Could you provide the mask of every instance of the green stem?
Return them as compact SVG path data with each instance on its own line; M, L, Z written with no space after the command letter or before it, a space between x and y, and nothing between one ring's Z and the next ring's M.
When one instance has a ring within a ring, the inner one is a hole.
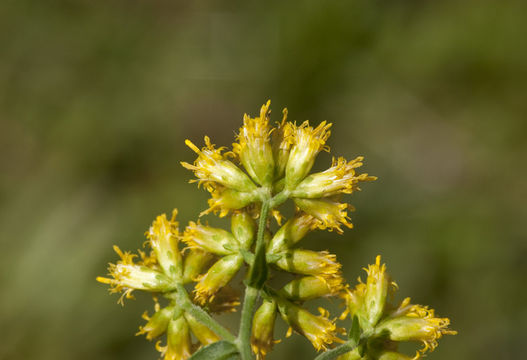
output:
M208 327L213 331L219 336L228 341L233 342L235 341L235 337L225 328L215 320L205 311L200 307L195 305L191 302L189 298L186 290L182 284L178 284L177 287L176 297L176 301L181 304L182 308L196 318L200 322Z
M250 343L252 318L256 301L260 291L267 277L267 265L265 257L265 245L264 236L269 210L270 201L264 201L262 204L257 235L254 260L249 272L248 284L246 288L243 306L241 316L240 327L238 337L236 341L242 358L242 360L248 360L253 359Z
M314 360L331 360L336 358L339 356L347 353L357 349L357 344L354 340L350 340L337 347L323 353L317 356ZM348 360L354 359L358 359L357 360L361 357L357 351L356 357L352 357Z
M252 316L259 291L258 289L251 286L247 286L245 292L243 306L241 314L240 327L238 337L236 341L242 358L242 360L248 360L252 359L251 347L250 346L250 340L252 320Z

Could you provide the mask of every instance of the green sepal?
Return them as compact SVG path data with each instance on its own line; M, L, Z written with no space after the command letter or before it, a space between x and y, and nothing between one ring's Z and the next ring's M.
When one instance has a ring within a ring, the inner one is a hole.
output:
M231 342L225 341L219 341L201 348L190 357L189 360L212 360L210 359L219 360L239 360L239 355L237 347Z
M282 254L267 254L266 257L268 263L275 263L279 260L285 255Z
M358 345L360 340L361 334L361 329L359 323L358 317L354 314L348 337L348 339L353 341L356 345Z

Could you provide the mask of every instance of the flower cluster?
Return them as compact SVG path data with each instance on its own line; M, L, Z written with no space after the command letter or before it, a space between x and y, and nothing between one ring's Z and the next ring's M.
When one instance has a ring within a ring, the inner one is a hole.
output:
M349 312L352 317L356 317L363 332L370 335L363 351L368 354L363 359L395 360L418 359L427 351L433 351L438 345L437 340L444 335L453 335L458 332L449 329L450 320L446 318L439 318L435 316L434 310L422 305L414 305L410 303L410 298L406 298L397 306L393 306L386 300L392 296L397 288L396 283L392 281L386 271L386 266L380 263L380 256L376 256L376 263L365 269L368 275L365 284L361 280L352 291L348 291L343 295L347 304L347 311L342 315L344 319ZM415 341L420 342L424 345L413 358L397 352L397 343L407 341ZM363 358L357 351L341 356L339 360L354 360Z
M325 308L319 308L320 315L314 315L304 307L305 302L315 299L330 297L347 300L348 312L357 318L364 335L368 334L367 356L388 360L397 356L394 344L400 341L417 340L426 344L421 353L436 346L439 336L452 332L447 330L448 320L435 318L432 309L409 304L409 298L397 308L388 307L385 300L395 285L389 279L379 261L368 268L368 280L351 291L342 276L341 265L334 254L324 251L314 251L298 246L309 232L319 229L343 233L343 227L352 228L348 213L350 206L341 198L358 190L360 183L375 180L374 176L357 172L363 164L362 156L349 161L336 157L325 171L310 173L318 153L330 150L326 143L330 135L331 124L324 121L314 128L306 121L299 125L287 120L288 111L284 108L282 120L273 127L270 123L270 104L268 100L255 118L246 115L231 150L213 145L209 137L204 137L205 145L201 149L186 139L186 143L198 156L193 163L181 162L183 166L194 173L196 182L210 193L209 207L199 215L217 214L221 217L230 216L230 231L215 227L199 221L189 223L181 234L178 228L176 209L169 220L166 215L159 215L147 232L146 250L133 254L114 248L121 260L109 266L109 277L97 277L98 281L110 285L110 292L123 292L119 302L131 297L134 289L152 293L155 300L154 315L142 315L147 322L138 333L152 340L166 334L166 346L157 341L156 346L166 360L201 359L220 354L226 358L236 352L245 360L253 358L263 360L276 342L273 331L278 316L289 326L288 337L293 331L308 339L317 351L325 351L347 341L340 336L345 333ZM246 287L238 337L234 336L211 317L212 313L235 310L240 303L236 290L229 284L247 266ZM292 280L275 288L268 282L270 272L285 272L293 276ZM295 204L294 214L282 224L283 216L278 208L289 199ZM347 359L363 355L356 349L343 356ZM268 216L274 216L279 225L269 222ZM254 312L258 295L263 299Z

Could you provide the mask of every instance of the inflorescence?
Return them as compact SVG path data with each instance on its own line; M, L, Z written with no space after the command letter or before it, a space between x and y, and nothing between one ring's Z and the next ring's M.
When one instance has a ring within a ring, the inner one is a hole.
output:
M198 156L193 163L181 162L183 166L194 173L198 184L210 193L209 207L199 215L217 214L221 217L230 216L230 231L191 221L181 233L174 209L170 219L164 214L157 217L145 235L148 240L136 255L113 246L121 260L109 265L109 277L97 277L98 281L110 285L110 292L121 292L120 304L136 290L151 292L155 300L153 316L142 314L146 321L137 334L144 334L148 340L157 340L156 347L167 360L189 359L198 349L222 340L235 344L243 360L248 360L251 351L257 359L264 359L278 341L274 337L275 320L279 317L289 325L288 336L294 331L308 339L317 351L337 350L338 346L349 346L348 350L327 358L352 359L411 359L397 351L397 343L405 341L420 341L423 345L413 358L417 359L427 351L432 351L442 335L456 333L448 329L449 319L435 317L434 310L424 306L410 304L410 299L406 297L397 307L387 302L397 288L380 262L380 255L366 270L368 275L365 283L360 281L352 290L342 277L341 266L334 254L301 248L298 243L310 232L317 229L343 233L343 227L352 228L348 212L352 209L341 197L359 190L359 183L372 181L377 178L357 171L363 164L363 156L349 161L341 157L334 158L330 167L322 172L310 173L318 153L329 150L327 143L332 123L323 122L314 128L307 120L300 125L287 121L287 108L283 112L283 119L274 127L270 125L270 100L255 118L246 115L231 150L215 146L207 136L201 149L186 139L186 143ZM229 285L245 265L249 267L243 316L248 313L251 334L239 334L237 339L214 320L210 314L236 310L240 302L238 292ZM339 327L326 309L320 308L318 316L303 308L305 302L322 297L329 297L345 300L346 310L339 320L351 317L360 337L353 340L346 338L347 331ZM268 268L293 274L295 278L278 290L267 284ZM278 207L289 199L295 203L295 213L286 222ZM253 315L255 297L251 302L250 289L255 289L263 300ZM273 234L268 215L274 216L279 227ZM166 346L159 338L166 333ZM157 300L164 298L163 305Z

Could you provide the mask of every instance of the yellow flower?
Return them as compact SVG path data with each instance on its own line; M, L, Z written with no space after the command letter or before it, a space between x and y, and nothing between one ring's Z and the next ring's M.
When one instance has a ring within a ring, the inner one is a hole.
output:
M280 255L275 264L279 268L288 272L299 274L318 276L326 279L335 277L340 278L341 276L340 270L342 265L337 262L336 256L324 251L318 251L320 252L302 249L294 249Z
M269 112L270 100L261 107L260 113L259 117L252 118L245 114L243 120L243 124L237 137L238 143L233 143L233 151L238 157L240 161L251 177L255 182L261 185L268 186L272 183L274 176L274 161L272 149L269 138L272 130L269 125Z
M427 306L415 305L410 304L410 298L405 298L398 308L379 324L375 330L376 334L383 336L387 336L390 340L399 342L402 341L419 341L423 343L423 348L418 351L423 354L427 351L432 351L436 348L438 344L437 340L444 335L454 335L458 332L449 329L450 321L448 318L441 318L435 317L435 313L433 309L429 309Z
M216 262L205 274L199 277L198 282L195 287L195 299L201 306L213 300L216 292L221 288L228 284L241 267L243 264L243 258L240 254L236 254L223 257Z
M184 258L183 273L183 282L188 283L196 280L198 276L202 273L204 269L210 262L214 256L212 254L200 249L189 249L186 253Z
M319 221L312 216L307 214L299 213L285 223L276 233L269 244L267 250L268 254L277 254L292 247L297 243L311 230L319 226Z
M219 341L221 339L216 333L211 330L205 325L200 322L193 316L189 313L185 311L184 316L189 326L191 331L201 344L205 346L212 343Z
M325 121L315 128L309 126L309 122L305 121L302 125L294 128L293 132L294 140L294 144L291 148L285 172L285 185L287 189L292 190L304 179L311 169L314 163L316 157L321 150L329 151L329 148L325 144L330 135L330 128L332 124Z
M342 157L337 159L333 158L332 167L322 172L309 175L297 185L291 193L291 197L310 198L316 198L332 196L342 194L351 194L354 190L359 190L358 186L358 182L371 181L378 179L365 173L361 174L357 174L355 169L362 166L363 157L359 157L348 162Z
M151 317L148 316L146 311L142 316L147 322L144 326L140 326L140 331L136 335L146 334L146 339L151 340L165 333L168 327L169 322L173 318L175 311L174 306L168 306L162 309L159 309L159 305L160 304L156 303L156 310L155 314Z
M304 309L284 299L277 298L277 302L280 314L284 321L288 323L290 327L298 333L306 337L312 344L317 351L326 350L329 345L335 342L343 342L335 334L340 331L335 324L334 320L328 319L329 313L325 310L319 307L320 316L316 316Z
M220 186L207 185L207 188L211 195L211 197L208 201L209 208L201 213L200 216L202 216L211 213L219 213L219 217L223 217L227 215L232 211L241 209L255 202L261 201L257 192L241 192Z
M246 174L232 162L227 160L223 152L224 148L218 148L217 150L208 137L204 137L206 146L200 149L193 144L190 140L186 140L185 144L198 154L198 156L193 165L185 162L181 162L182 166L194 172L194 173L199 180L199 184L212 184L216 183L228 188L243 192L251 192L256 190L256 186Z
M157 217L150 228L145 234L149 240L149 244L155 253L158 261L165 274L169 275L173 278L180 279L182 275L181 255L178 246L178 239L179 233L178 228L178 222L174 221L177 215L177 209L174 209L170 220L167 220L166 214L163 214Z
M114 250L122 259L115 264L109 263L109 275L113 278L97 277L97 281L111 285L110 291L113 293L123 291L123 296L119 299L119 303L123 304L123 297L132 298L131 294L133 290L143 290L153 292L161 291L161 292L170 290L173 286L171 279L161 272L146 266L140 263L134 263L134 258L138 256L127 252L123 252L115 245Z
M299 209L311 215L319 220L317 224L319 229L323 230L328 229L329 231L336 230L339 234L343 233L341 226L343 225L349 228L353 228L353 224L349 222L347 210L350 206L345 203L340 203L327 198L317 199L312 199L294 198L295 203Z
M366 286L364 298L365 313L369 323L373 326L377 323L383 314L389 290L389 285L397 286L390 279L386 271L386 265L384 264L380 265L381 257L379 254L376 258L376 263L368 266L365 270L368 275L366 282Z
M271 351L275 343L280 342L273 339L274 328L277 312L277 306L275 302L264 300L262 304L254 314L252 327L251 346L252 350L255 355L257 360L261 360L265 359L267 353Z
M170 320L167 331L167 346L161 346L160 342L156 343L156 349L161 352L164 357L164 360L184 360L189 358L192 353L192 346L189 328L188 324L184 316L180 315L178 318Z
M339 276L326 277L316 276L307 276L301 278L295 279L288 283L279 291L279 295L287 298L293 301L305 301L322 297L335 296L344 290L343 278Z
M227 255L236 253L240 245L234 236L227 231L219 228L214 228L209 226L203 225L199 221L196 223L191 221L184 232L182 240L190 249L199 249L218 255Z

